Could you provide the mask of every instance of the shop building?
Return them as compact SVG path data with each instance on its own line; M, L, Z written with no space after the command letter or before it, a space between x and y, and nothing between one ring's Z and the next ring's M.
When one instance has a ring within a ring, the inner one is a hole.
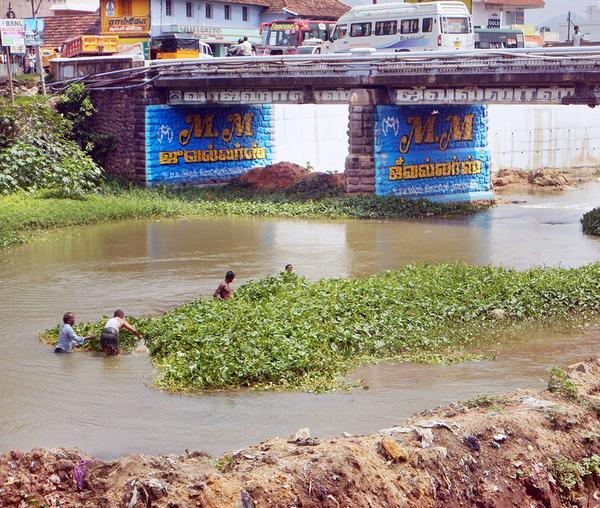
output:
M473 25L485 28L496 28L509 27L513 25L522 25L526 24L526 11L529 9L537 9L542 8L546 5L544 0L472 0L472 5Z

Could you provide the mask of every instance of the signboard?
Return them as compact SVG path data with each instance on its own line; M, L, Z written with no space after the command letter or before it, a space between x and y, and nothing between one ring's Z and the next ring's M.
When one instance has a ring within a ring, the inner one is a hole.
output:
M102 33L106 35L145 35L149 32L150 26L150 16L130 16L108 17L102 17Z
M261 38L258 29L233 28L205 25L164 25L162 28L163 32L171 32L192 33L196 35L203 41L209 43L221 43L236 42L241 38L248 37L249 41L257 44L261 42Z
M487 28L490 29L499 29L501 28L502 20L502 13L500 12L494 12L489 15L489 16L487 24Z
M30 46L43 46L44 33L44 20L39 18L28 18L23 20L24 24L25 40L25 45Z
M0 38L2 46L21 47L25 45L25 34L23 20L21 19L0 19Z
M470 13L474 12L473 11L472 6L473 0L459 0L461 1L466 5ZM425 3L429 2L436 1L438 0L405 0L405 2L410 3Z
M484 199L492 199L491 186L490 153L487 149L487 111L485 106L377 106L375 132L376 194L415 198L415 197L432 198L442 201L454 201Z
M173 107L160 105L146 107L146 180L148 185L223 182L242 175L254 167L269 165L272 157L271 138L271 106L187 106Z
M499 104L512 104L516 103L531 104L563 104L565 100L575 96L575 87L567 87L551 86L549 87L474 87L452 88L421 88L399 89L395 91L394 103L399 104L484 104L490 103Z
M233 89L229 90L209 90L199 91L169 90L168 105L191 104L300 104L309 102L313 103L342 104L349 103L352 91L343 89L325 90L315 90L311 92L300 90L267 90Z

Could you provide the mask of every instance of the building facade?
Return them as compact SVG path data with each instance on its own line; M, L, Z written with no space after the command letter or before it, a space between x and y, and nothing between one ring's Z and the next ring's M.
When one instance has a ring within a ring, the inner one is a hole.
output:
M542 8L546 5L544 0L472 0L472 6L473 24L482 28L493 27L509 27L512 25L524 25L526 22L525 18L527 9Z

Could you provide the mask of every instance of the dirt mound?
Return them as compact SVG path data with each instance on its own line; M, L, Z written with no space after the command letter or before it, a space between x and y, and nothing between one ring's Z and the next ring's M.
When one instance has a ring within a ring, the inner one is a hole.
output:
M591 360L572 367L568 372L554 371L550 385L552 389L537 393L521 391L503 396L489 396L422 413L394 427L366 436L345 435L320 441L303 429L288 440L275 439L216 460L198 452L177 456L150 457L134 455L112 462L95 460L75 450L34 450L30 453L12 452L0 456L0 506L167 507L288 507L292 506L315 507L435 507L475 506L482 507L526 506L534 507L597 506L600 484L600 360Z
M247 173L235 180L235 183L255 189L262 190L283 190L297 183L309 174L307 170L301 166L287 162L281 162L270 166L253 168Z
M514 192L541 191L545 190L560 191L575 187L587 180L586 179L564 173L558 170L550 169L547 168L528 172L514 169L503 169L492 175L492 179L493 185L496 190L508 190Z

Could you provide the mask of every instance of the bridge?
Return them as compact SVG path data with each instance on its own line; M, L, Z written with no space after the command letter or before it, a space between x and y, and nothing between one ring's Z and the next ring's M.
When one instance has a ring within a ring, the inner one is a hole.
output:
M201 104L330 103L418 104L529 103L584 104L595 106L600 103L600 47L552 48L378 54L328 55L218 58L214 59L146 62L145 67L135 67L102 73L88 72L103 57L83 59L57 59L59 66L81 65L79 80L83 80L90 89L102 91L150 86L165 93L169 104Z
M131 57L64 59L53 60L52 65L63 77L70 75L72 79L59 81L52 86L57 90L73 82L83 82L91 92L99 111L97 130L115 135L120 146L108 156L108 171L148 185L164 183L221 183L255 166L269 164L275 144L271 104L349 104L348 140L349 152L346 161L347 191L452 200L491 199L490 156L487 145L488 118L485 104L579 104L594 107L600 104L600 47L577 48L559 48L372 54L247 57L173 61L135 62Z

